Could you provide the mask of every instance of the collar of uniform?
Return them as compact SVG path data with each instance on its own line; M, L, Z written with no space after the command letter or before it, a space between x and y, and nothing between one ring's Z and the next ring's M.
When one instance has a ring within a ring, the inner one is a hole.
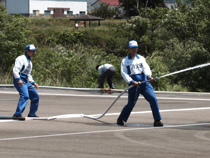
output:
M31 60L29 56L26 54L25 55L28 60Z
M128 55L128 59L133 59L133 58L129 53ZM140 57L137 53L136 56L138 60Z

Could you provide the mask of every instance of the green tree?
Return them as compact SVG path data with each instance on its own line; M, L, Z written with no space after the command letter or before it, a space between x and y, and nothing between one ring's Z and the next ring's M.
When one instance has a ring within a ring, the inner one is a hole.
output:
M210 13L209 9L210 7L210 2L207 0L192 0L190 5L181 1L177 1L178 5L173 9L170 10L163 21L163 25L168 31L172 32L177 39L178 39L179 43L177 48L183 47L182 48L181 52L187 56L180 55L174 63L175 64L169 63L172 65L178 65L183 68L191 67L197 65L205 63L210 61L210 23L209 25ZM210 81L208 79L210 75L205 67L192 72L188 72L183 74L178 75L177 79L181 81L182 85L186 87L192 91L210 91L210 87L207 85L210 85ZM172 53L169 54L170 58L173 60Z
M118 16L120 13L119 7L110 8L109 5L110 4L102 3L101 3L99 8L94 9L90 14L94 16L97 16L103 18L107 18L109 19L114 17L118 17Z
M189 3L184 3L180 1L176 1L178 2L177 8L171 9L166 16L164 20L164 27L168 30L174 33L177 39L178 38L180 42L184 42L184 43L189 40L194 40L198 42L199 44L210 52L210 25L209 21L210 17L210 12L209 10L210 6L210 2L207 0L192 0L192 5L187 4Z
M166 29L162 28L162 22L164 17L168 10L169 9L157 7L154 9L147 9L146 13L147 17L141 16L137 16L131 17L131 19L127 21L126 29L127 27L130 34L130 40L133 39L137 40L139 44L139 52L144 55L149 56L156 50L164 50L166 41L170 39L172 35Z
M27 44L29 44L28 42L28 38L31 32L30 31L30 25L29 27L30 21L25 17L17 14L13 15L9 15L3 5L0 5L0 58L1 68L2 72L10 70L11 66L14 62L16 57L19 55L24 53L24 49Z
M145 12L145 8L152 8L161 7L165 7L165 3L164 0L136 0L119 0L119 2L121 6L121 7L125 13L125 14L127 17L140 15L140 12Z

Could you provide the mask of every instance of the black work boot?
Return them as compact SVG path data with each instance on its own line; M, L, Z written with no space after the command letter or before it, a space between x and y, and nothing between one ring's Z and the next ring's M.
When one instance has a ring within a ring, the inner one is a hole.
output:
M122 119L118 118L117 120L117 124L121 126L124 126L124 123Z
M40 117L36 115L34 116L30 116L32 115L28 114L28 117Z
M25 119L25 117L14 115L13 114L12 119L24 121Z
M163 126L163 123L159 120L155 120L154 123L154 127Z

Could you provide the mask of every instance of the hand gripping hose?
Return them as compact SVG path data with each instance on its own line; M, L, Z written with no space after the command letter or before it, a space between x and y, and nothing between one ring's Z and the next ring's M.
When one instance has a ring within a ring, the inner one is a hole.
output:
M198 66L191 67L181 70L171 73L158 77L156 77L152 79L145 81L140 82L139 80L138 84L139 86L144 83L147 82L148 82L158 79L172 75L180 73L187 71L193 70L198 68L202 68L210 65L210 63L205 63L207 64L196 65ZM128 87L124 90L124 91L120 93L117 97L102 114L98 116L99 115L83 115L83 117L96 120L102 118L111 108L120 97L128 90L134 86L132 85Z

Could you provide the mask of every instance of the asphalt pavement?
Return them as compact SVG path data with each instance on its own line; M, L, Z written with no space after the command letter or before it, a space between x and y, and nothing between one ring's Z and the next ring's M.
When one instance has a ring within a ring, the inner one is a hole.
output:
M25 121L12 120L11 117L14 113L19 99L19 95L15 89L11 87L0 87L0 157L3 158L44 158L48 157L55 158L126 158L191 158L209 158L210 152L210 93L189 93L167 92L156 92L163 124L164 122L164 127L153 127L153 119L150 107L147 101L141 95L137 103L124 127L116 125L116 121L122 109L127 102L127 93L123 94L120 98L106 114L101 119L97 120L85 118L84 115L95 116L100 116L110 105L116 97L120 94L121 90L117 90L110 93L92 89L59 89L41 88L37 90L40 97L40 102L37 114L40 117L35 119L26 117ZM30 105L29 101L23 115L27 117Z

